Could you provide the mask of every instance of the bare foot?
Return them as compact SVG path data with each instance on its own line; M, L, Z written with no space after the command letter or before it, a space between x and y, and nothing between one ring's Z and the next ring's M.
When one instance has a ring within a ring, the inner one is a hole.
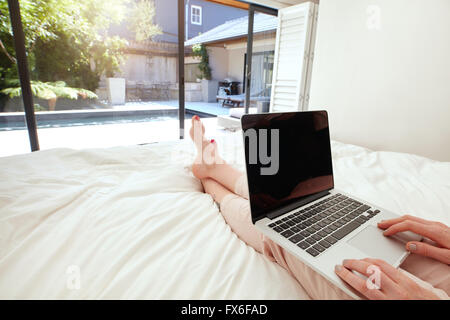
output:
M225 163L218 154L217 149L217 144L214 139L209 140L204 136L205 130L204 126L198 116L192 116L192 126L190 130L190 135L197 149L197 155L192 166L192 172L198 179L202 179L206 178L210 176L210 171L218 164Z
M205 128L199 117L199 116L196 115L192 117L191 122L191 127L189 132L190 136L198 150L202 148L209 143L204 136L205 132Z

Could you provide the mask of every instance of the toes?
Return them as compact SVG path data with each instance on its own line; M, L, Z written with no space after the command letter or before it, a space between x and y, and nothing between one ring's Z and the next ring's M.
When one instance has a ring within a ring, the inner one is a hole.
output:
M194 115L192 118L192 125L197 125L201 124L203 127L203 123L201 121L199 116L198 115Z
M194 115L191 119L192 123L193 126L195 122L196 121L200 121L200 119L198 115Z
M203 130L204 132L203 126L200 120L197 120L200 118L197 116L193 116L192 119L192 123L190 131L191 137L194 141L194 138L199 138L203 136Z
M204 126L198 115L194 115L191 120L192 124L192 127L197 127L201 126L201 127L204 132Z
M204 124L203 123L198 115L194 115L192 118L192 126L201 124L202 132L204 135L205 129Z
M212 165L218 163L220 158L217 152L217 144L215 140L211 139L205 146L204 144L203 155L203 160L206 165Z
M210 143L213 147L214 152L217 152L218 151L218 147L217 142L215 139L211 139L210 142Z

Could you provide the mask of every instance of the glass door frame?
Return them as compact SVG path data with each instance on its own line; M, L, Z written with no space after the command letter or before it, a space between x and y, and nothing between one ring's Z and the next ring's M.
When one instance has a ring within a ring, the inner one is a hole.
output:
M178 84L179 112L178 111L179 119L179 138L184 140L185 127L184 129L185 115L185 90L184 59L185 47L184 43L185 27L185 5L184 0L178 0L178 6L177 4L178 12Z
M30 76L25 45L25 39L21 17L19 0L8 0L8 6L13 33L16 55L18 71L22 93L22 97L23 101L27 127L31 149L31 151L39 151L39 143L36 120L34 109L33 97L31 87ZM180 140L184 138L185 101L184 84L184 22L185 24L184 0L178 0L178 35L183 35L178 37L178 65L179 99L179 134Z
M254 24L254 16L255 12L259 12L275 16L278 16L278 11L279 10L254 4L250 4L248 11L248 31L247 42L246 57L253 57L253 46ZM245 74L245 84L244 84L246 88L251 88L252 59L246 59ZM244 114L248 114L250 105L250 90L246 90L245 93Z
M25 46L25 38L21 18L19 0L8 0L8 5L14 41L17 64L19 77L21 88L25 114L31 150L32 151L39 151L39 143L37 131L36 119L34 111L34 106L31 88L30 77Z

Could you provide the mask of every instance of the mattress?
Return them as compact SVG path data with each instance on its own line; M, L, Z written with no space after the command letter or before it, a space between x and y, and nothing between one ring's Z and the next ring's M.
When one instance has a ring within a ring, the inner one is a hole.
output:
M210 196L202 192L201 184L192 175L189 169L195 151L189 140L146 145L84 150L56 149L9 157L0 158L0 299L309 299L301 285L282 268L242 242L230 229ZM336 187L388 209L401 213L409 213L450 224L450 163L438 162L414 155L388 152L375 152L356 146L332 142ZM221 152L229 163L242 168L243 162L240 133L216 136Z
M0 159L1 170L0 175L0 299L308 299L302 287L280 266L272 262L237 238L225 222L212 198L203 192L200 182L192 176L189 167L194 149L189 141L179 143L164 143L140 146L84 150L56 149Z

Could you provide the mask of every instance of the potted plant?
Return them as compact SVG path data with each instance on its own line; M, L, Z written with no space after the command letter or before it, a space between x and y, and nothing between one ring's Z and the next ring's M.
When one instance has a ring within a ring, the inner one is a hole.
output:
M121 78L109 77L106 80L107 85L108 99L110 105L121 105L125 104L126 91L126 87L125 78Z
M198 67L200 72L198 76L201 80L202 86L202 96L204 102L215 102L218 88L218 81L211 79L211 69L209 65L209 57L207 49L203 44L197 44L199 45L194 45L192 49L194 57L200 58L200 62Z

